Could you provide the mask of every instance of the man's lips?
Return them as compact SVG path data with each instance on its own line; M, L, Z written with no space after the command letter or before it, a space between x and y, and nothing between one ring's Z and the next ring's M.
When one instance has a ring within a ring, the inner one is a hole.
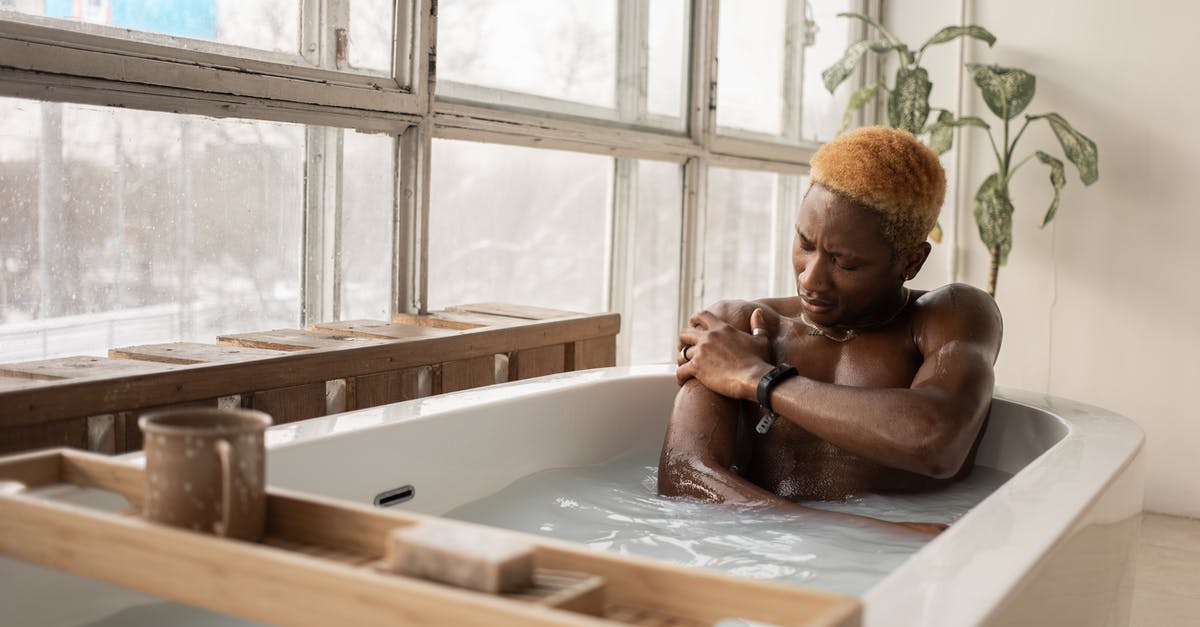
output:
M802 296L801 300L804 307L809 313L818 314L828 313L834 309L836 303L832 301L818 299Z

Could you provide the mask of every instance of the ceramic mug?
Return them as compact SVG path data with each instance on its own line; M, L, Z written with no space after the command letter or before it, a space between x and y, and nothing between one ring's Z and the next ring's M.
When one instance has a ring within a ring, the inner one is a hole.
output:
M258 541L264 534L266 513L265 451L264 432L271 423L271 417L262 411L244 409L183 408L146 413L138 420L144 436L145 472L144 517L152 521L242 540Z

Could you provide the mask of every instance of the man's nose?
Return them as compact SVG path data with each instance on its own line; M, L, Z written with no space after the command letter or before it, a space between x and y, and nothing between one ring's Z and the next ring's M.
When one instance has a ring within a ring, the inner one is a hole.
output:
M828 287L829 271L829 260L822 255L813 255L808 261L798 275L798 282L801 289L807 293L819 293L823 291Z

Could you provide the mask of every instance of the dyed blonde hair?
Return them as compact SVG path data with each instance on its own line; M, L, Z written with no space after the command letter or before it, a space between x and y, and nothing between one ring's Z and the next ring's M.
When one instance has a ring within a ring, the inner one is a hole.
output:
M811 181L847 197L881 215L883 237L892 245L897 255L907 253L924 241L935 226L945 193L945 174L937 155L908 132L887 127L876 126L859 128L839 136L823 145L811 158Z

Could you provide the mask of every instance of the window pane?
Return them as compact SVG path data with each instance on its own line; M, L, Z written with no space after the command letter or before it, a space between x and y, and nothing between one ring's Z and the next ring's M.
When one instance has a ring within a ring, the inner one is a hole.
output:
M689 12L686 0L650 0L649 5L647 108L650 113L675 117L681 116L685 101L684 96L688 41Z
M299 37L300 0L174 0L167 2L160 0L68 0L22 1L2 3L0 7L32 15L42 15L71 22L97 24L136 31L177 36L263 50L297 54L300 48Z
M389 320L391 313L394 195L394 144L392 136L346 131L344 138L341 229L341 320L361 319Z
M524 0L518 3L501 0L444 0L438 4L438 95L507 106L681 129L686 76L685 66L688 25L688 3L683 0L656 0L650 3L646 21L624 37L619 37L620 7L635 5L614 0ZM618 74L618 67L631 68Z
M394 0L354 0L349 7L349 33L348 60L350 67L386 73L390 72L392 65L392 53L393 15Z
M439 4L438 73L445 80L504 89L604 107L614 107L615 90L617 4L615 0L527 0L517 3L494 0L445 0Z
M713 168L709 172L707 213L705 222L704 283L703 302L707 305L722 299L755 299L770 296L784 296L794 294L794 289L790 257L793 229L803 183L802 177L762 172Z
M303 126L5 99L0 99L0 288L0 360L9 361L74 354L103 354L111 346L180 340L209 341L221 333L298 325L304 142Z
M679 275L682 209L682 169L678 164L639 160L637 172L636 207L634 218L634 257L630 262L633 268L632 296L629 315L623 321L623 333L631 333L630 363L649 363L670 361L674 355L678 326Z
M742 3L722 1L719 12L717 126L777 135L783 134L785 51L787 13L785 0L758 0L751 11Z
M498 301L586 312L600 312L604 302L605 255L613 163L611 158L585 154L435 139L431 191L429 263L429 301L431 309L473 302Z
M811 44L804 49L804 69L801 134L803 139L815 142L822 142L834 138L840 125L843 113L853 89L847 80L832 96L824 87L821 72L841 58L843 52L850 45L857 21L836 17L839 13L860 10L860 0L824 0L820 2L811 1L806 4L816 29Z

